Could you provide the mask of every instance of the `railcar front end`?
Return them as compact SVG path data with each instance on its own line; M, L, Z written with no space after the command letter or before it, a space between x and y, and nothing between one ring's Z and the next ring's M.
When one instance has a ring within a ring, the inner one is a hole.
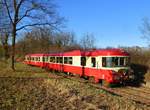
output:
M130 67L130 57L128 56L108 56L106 57L102 57L102 69L107 70L105 71L110 71L109 75L106 76L109 76L104 79L105 80L109 83L126 83L131 81L134 80L134 76L133 71Z

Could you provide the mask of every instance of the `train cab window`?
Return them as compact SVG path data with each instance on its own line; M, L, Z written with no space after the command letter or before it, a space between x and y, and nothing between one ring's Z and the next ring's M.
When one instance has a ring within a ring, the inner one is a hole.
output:
M68 62L68 57L64 57L64 64L67 64Z
M96 59L97 58L93 57L91 59L91 65L92 67L96 67Z
M103 57L102 60L102 66L105 67L121 67L128 66L128 61L126 61L130 59L126 57Z
M120 66L125 66L125 62L124 64L125 58L121 57L120 57Z
M81 66L86 66L86 57L81 57Z
M73 60L72 57L69 57L68 59L68 63L71 64L72 64Z

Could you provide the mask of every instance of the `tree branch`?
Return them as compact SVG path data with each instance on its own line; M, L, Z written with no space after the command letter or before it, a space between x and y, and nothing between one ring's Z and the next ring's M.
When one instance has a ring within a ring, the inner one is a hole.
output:
M24 18L27 17L29 12L35 9L33 8L26 10L25 14L19 19L18 20L17 24L18 23Z
M20 7L25 0L20 0L19 5L18 3L17 10L21 9L20 8Z
M33 24L28 24L21 27L15 30L18 31L27 27L38 26L44 25L48 25L57 30L60 32L63 32L55 26L53 24L55 23L37 23Z
M10 14L10 11L7 3L6 0L4 0L4 3L6 7L9 18L12 24L14 24L14 23Z

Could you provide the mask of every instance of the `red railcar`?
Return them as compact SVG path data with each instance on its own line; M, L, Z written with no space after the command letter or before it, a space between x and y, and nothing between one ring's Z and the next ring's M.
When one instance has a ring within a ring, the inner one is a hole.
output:
M53 54L29 54L25 56L25 63L31 65L37 66L45 68L52 69L59 71L66 72L74 74L77 74L81 76L85 76L89 78L93 78L95 82L96 83L100 82L109 83L121 83L125 81L127 81L133 78L133 75L130 68L130 58L129 54L121 49L102 49L100 50L84 51L76 50L68 52Z

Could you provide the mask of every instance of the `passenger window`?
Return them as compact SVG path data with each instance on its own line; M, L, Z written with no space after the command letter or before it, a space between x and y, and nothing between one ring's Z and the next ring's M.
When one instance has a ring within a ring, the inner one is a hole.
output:
M70 64L72 64L73 60L72 62L72 57L69 57L68 62Z
M92 57L94 58L91 58L91 63L92 65L90 66L95 67L96 67L96 58Z
M102 60L102 67L106 67L106 57L103 57Z
M45 62L45 57L43 57L43 62Z
M48 62L48 56L46 56L46 62Z
M64 57L64 64L67 64L68 62L68 57Z
M50 59L50 63L51 62L55 63L55 57L51 57Z
M38 57L36 57L36 61L38 61Z
M56 62L59 63L59 57L57 57Z
M86 57L81 57L81 66L86 66Z
M58 58L61 60L58 62L63 63L63 57Z

